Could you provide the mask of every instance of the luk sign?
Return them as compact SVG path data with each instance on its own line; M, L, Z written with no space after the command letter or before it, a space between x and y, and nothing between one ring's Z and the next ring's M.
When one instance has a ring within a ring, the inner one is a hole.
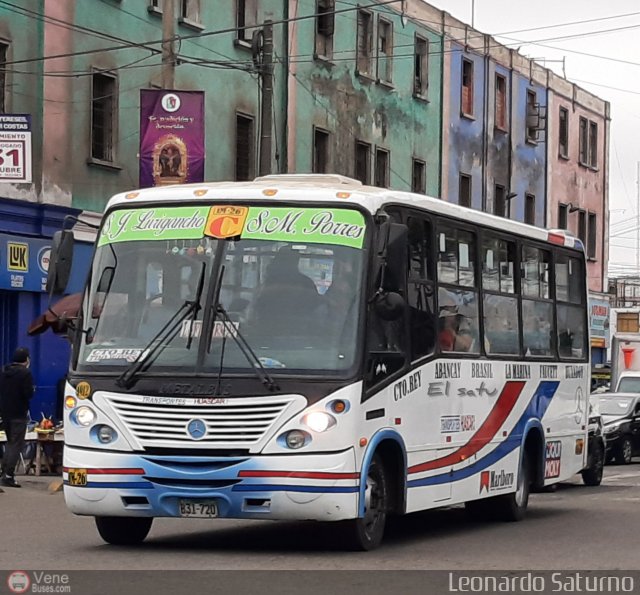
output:
M19 183L30 183L32 179L31 138L31 116L27 114L0 114L0 181Z

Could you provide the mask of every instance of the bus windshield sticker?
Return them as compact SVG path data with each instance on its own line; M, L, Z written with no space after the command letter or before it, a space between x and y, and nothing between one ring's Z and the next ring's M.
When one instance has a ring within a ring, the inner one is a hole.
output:
M360 212L350 209L290 207L245 207L229 205L218 206L160 207L115 211L108 216L98 238L98 246L119 242L153 240L196 240L208 237L223 239L238 236L242 239L251 239L308 243L319 243L362 248L364 240L365 220Z
M113 360L123 360L129 363L136 361L142 352L142 349L130 348L131 349L123 348L117 348L113 349L93 349L85 361L92 363Z

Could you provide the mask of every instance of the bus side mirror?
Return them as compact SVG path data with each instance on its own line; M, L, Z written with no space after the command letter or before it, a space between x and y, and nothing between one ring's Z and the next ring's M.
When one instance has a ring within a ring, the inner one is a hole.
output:
M387 321L394 321L400 319L403 315L405 308L405 300L399 293L393 292L385 292L377 295L375 299L374 305L376 313L380 319Z
M65 291L70 277L73 257L74 236L72 231L68 230L56 231L53 237L48 273L47 277L46 290L50 297L53 295L61 294Z

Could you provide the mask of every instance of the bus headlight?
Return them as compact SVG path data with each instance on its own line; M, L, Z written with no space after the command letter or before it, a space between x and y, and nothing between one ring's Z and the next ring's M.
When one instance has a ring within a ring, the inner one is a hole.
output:
M298 449L305 445L311 439L307 433L300 430L292 430L285 435L285 441L288 448L293 449Z
M333 426L336 422L335 418L331 415L327 413L319 411L315 411L306 415L302 420L304 424L317 433L321 433Z
M79 406L73 413L74 420L80 425L85 427L88 426L95 421L96 415L94 411L90 408L86 406Z
M115 430L109 426L105 425L101 425L97 427L97 437L100 443L106 444L114 441L117 437Z

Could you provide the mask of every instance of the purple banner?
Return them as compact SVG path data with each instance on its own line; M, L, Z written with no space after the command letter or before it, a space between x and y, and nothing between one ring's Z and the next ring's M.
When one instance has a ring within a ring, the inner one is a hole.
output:
M204 136L204 91L179 91L142 89L140 96L140 188L183 183L204 182L205 141Z

